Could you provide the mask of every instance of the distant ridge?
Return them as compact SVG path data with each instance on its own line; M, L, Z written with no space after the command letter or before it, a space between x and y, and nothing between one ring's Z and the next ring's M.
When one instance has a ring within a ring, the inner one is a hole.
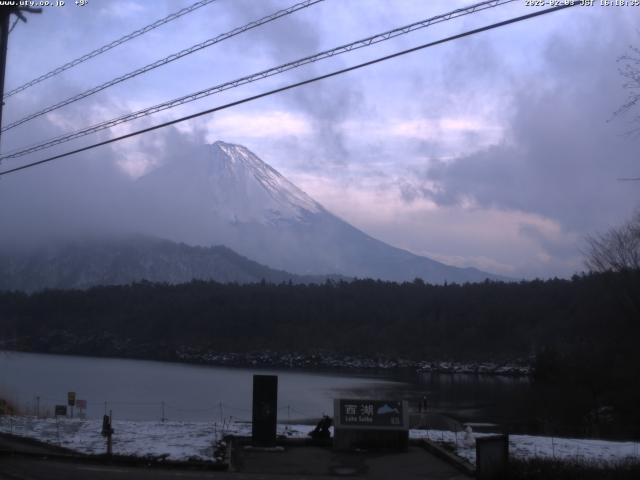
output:
M193 280L212 280L224 283L235 283L244 284L265 281L271 283L319 283L338 276L303 276L269 268L240 255L225 246L198 247L145 236L134 236L121 238L84 240L30 252L0 253L0 290L17 290L31 292L47 289L84 289L100 285L122 285L142 281L159 282L173 284L184 283Z

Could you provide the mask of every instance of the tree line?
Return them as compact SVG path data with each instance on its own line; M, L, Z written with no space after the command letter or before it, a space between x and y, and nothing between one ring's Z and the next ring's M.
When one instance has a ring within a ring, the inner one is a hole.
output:
M54 333L66 332L77 337L90 337L105 333L122 342L163 345L171 349L180 345L205 347L221 351L249 351L265 349L288 351L320 350L392 357L441 360L508 360L542 354L562 356L584 351L600 358L611 349L612 357L627 355L625 348L635 351L634 336L640 326L640 285L637 270L575 276L571 279L536 280L516 283L488 282L473 284L429 285L420 280L404 283L363 280L306 285L260 283L243 285L198 281L177 285L142 282L124 286L97 287L86 290L46 290L38 293L0 292L0 332L5 342L12 338L23 339L24 347Z

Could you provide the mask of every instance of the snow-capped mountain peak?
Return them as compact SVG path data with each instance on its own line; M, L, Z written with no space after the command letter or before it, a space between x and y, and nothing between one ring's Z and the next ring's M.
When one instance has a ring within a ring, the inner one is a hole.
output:
M472 269L460 269L393 247L373 238L332 214L299 188L245 147L221 141L212 144L194 147L139 180L136 189L143 205L149 205L139 227L153 235L198 245L225 245L252 259L275 268L301 274L335 274L405 281L419 277L430 282L483 280L491 275Z
M291 219L301 220L307 213L319 213L324 209L307 194L290 182L276 170L264 162L244 146L218 141L209 146L207 163L211 162L211 167L209 181L216 187L211 191L217 198L218 203L226 203L231 209L235 210L233 220L241 222L270 222Z

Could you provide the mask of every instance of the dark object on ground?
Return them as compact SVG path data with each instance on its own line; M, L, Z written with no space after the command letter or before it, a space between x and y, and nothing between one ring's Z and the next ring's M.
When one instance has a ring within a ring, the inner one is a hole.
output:
M481 437L476 439L476 477L480 480L491 480L505 477L508 469L509 453L509 440L508 435L490 435L492 436Z
M309 433L309 436L313 439L330 439L331 435L329 429L333 423L331 417L324 415L322 419L318 423L314 430Z

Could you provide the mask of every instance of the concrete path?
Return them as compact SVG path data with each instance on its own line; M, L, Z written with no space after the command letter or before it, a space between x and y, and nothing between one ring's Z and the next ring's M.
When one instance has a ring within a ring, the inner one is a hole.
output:
M77 454L70 450L41 442L37 440L34 440L13 435L0 433L0 452L18 452L30 454L39 454L43 455L52 454Z
M329 448L305 446L293 446L277 452L272 452L238 449L235 455L234 471L228 472L157 466L111 464L107 461L88 457L76 459L59 456L69 451L57 447L8 436L0 436L0 480L121 480L138 479L145 480L186 479L269 480L317 480L343 478L347 476L366 479L381 479L466 480L470 478L446 462L417 446L411 446L407 453L337 453Z
M368 479L435 479L466 480L470 478L448 463L419 447L412 445L407 453L338 453L328 448L306 447L290 447L280 452L270 452L247 450L239 452L234 464L237 471L244 473L252 473L288 475L292 478L341 478L347 476Z
M113 466L96 464L76 463L66 461L2 456L0 460L0 480L82 480L86 479L97 480L169 480L174 479L195 480L202 479L225 480L318 480L344 478L343 476L282 474L197 471L191 471L153 468ZM465 480L469 478L452 471L447 472L443 470L418 476L406 476L404 471L377 469L373 463L371 467L377 471L376 475L355 476L350 478L366 478L403 479L407 478Z

